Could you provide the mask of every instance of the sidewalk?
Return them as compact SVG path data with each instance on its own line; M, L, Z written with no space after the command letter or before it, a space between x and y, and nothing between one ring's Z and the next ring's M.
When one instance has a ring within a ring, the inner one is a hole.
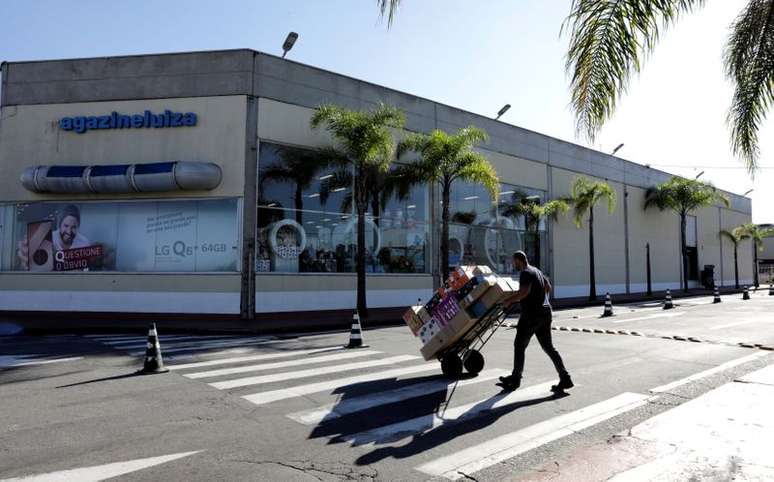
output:
M574 454L568 463L552 465L529 475L523 474L513 480L526 481L590 481L607 480L619 482L625 481L722 480L753 481L774 480L774 410L774 365L770 365L651 418L609 441Z
M558 309L579 308L593 306L600 306L604 304L605 298L605 292L597 293L597 300L593 301L589 301L588 296L556 299L551 301L553 308ZM665 297L667 291L653 291L653 294L649 297L646 292L625 294L611 294L615 304L622 304L652 301L662 301ZM709 290L704 288L691 288L687 293L680 289L671 290L672 299L677 299L713 295L713 290ZM723 287L718 289L721 295L738 293L742 293L743 289L736 289L732 287ZM768 285L761 284L758 290L768 289ZM754 288L750 287L750 291L754 292Z

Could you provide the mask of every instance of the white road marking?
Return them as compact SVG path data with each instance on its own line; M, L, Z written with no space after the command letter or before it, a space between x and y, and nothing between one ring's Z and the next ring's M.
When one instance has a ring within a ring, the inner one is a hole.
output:
M736 326L754 323L765 322L769 322L771 321L762 317L757 319L748 319L741 321L715 326L710 328L710 330L717 330Z
M242 341L245 342L270 340L274 338L264 337L251 337L247 338L227 338L223 339L195 338L187 340L181 339L160 339L159 341L165 346L173 347L184 346L192 346L197 344L218 343L225 343ZM140 342L135 342L111 344L111 347L120 350L128 350L145 347L147 343L147 339Z
M492 369L480 373L477 377L456 382L448 379L441 379L423 382L392 390L345 399L333 404L329 404L309 410L288 414L287 417L305 425L315 425L322 422L327 422L348 415L369 409L431 394L454 388L490 381L509 372L503 369Z
M342 437L342 441L349 441L353 446L357 446L375 443L384 443L396 441L407 436L414 436L433 429L437 427L471 419L494 410L514 404L531 400L538 396L553 396L550 387L557 382L547 382L510 392L502 392L485 399L441 411L441 413L432 413Z
M640 317L625 319L620 319L612 320L613 323L620 323L636 321L657 319L660 318L671 318L681 316L685 314L685 312L678 311L676 312L671 312L651 315Z
M288 361L228 368L218 369L192 373L183 375L188 378L196 379L213 377L260 371L304 365L310 365L375 355L383 352L372 350L355 350L329 355Z
M162 344L162 353L171 353L189 351L204 350L212 348L237 347L256 345L261 345L269 343L275 340L259 340L247 342L240 340L234 340L236 341L203 343L193 344L189 346L182 346L166 348ZM131 356L144 356L146 352L145 350L140 350L127 353Z
M261 376L241 378L233 380L211 383L210 386L219 389L227 389L290 380L340 372L393 364L411 360L415 360L420 357L410 355L401 355L384 359L355 363L288 372L279 373Z
M107 464L103 465L61 471L29 476L1 480L0 482L14 482L18 481L31 482L67 482L71 481L86 482L96 482L116 477L193 455L202 451L194 451L168 455Z
M97 341L108 344L117 343L125 343L135 341L142 341L147 340L147 334L145 335L133 335L129 336L125 335L113 337L108 337L92 336L84 335L84 336ZM163 339L171 339L180 338L186 335L162 335L158 338Z
M43 356L27 354L20 355L0 355L0 367L15 367L40 365L64 362L79 360L84 358L80 356L76 357L68 357L54 358Z
M724 363L715 367L695 374L649 390L651 393L661 393L668 392L677 387L712 375L725 370L748 362L767 355L767 352L760 351L750 355Z
M238 339L237 337L229 336L184 336L168 337L162 336L158 339L163 342L166 341L171 343L174 342L199 341L206 341L210 340L212 341L221 340ZM129 340L120 340L100 341L104 344L110 345L117 348L130 348L135 345L147 342L147 337Z
M315 349L297 350L285 352L246 356L212 360L174 365L165 365L171 370L180 370L213 366L236 363L254 361L266 360L312 354L331 352L340 352L345 350L340 346L328 347Z
M658 310L664 309L659 307L653 308L632 309L624 307L617 307L619 316L623 314L637 314L643 312L653 311ZM572 316L568 317L560 316L555 317L555 322L557 318L560 321L569 321L585 319L597 318L601 318L601 316L598 312L597 314L580 316ZM614 305L614 312L616 311L616 307Z
M243 396L242 398L256 405L261 405L281 400L298 397L329 390L335 390L339 388L351 385L393 378L397 378L401 376L439 369L438 364L424 363L423 364L402 368L393 369L384 371L338 379L297 386L289 388L255 393Z
M609 399L563 415L558 416L519 430L440 458L417 467L417 470L429 475L445 477L453 481L519 455L527 451L551 442L636 408L645 404L648 396L640 394L626 392Z

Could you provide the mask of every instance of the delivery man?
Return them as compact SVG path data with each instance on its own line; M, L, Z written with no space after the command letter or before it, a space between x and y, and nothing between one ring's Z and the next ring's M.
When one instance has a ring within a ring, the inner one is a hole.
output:
M514 343L514 366L512 375L500 378L500 385L506 390L515 390L520 386L525 358L525 351L533 335L535 335L542 348L552 361L559 375L559 384L552 386L552 391L559 392L574 386L570 376L564 366L561 356L553 345L551 334L552 310L549 301L549 297L552 288L549 281L538 268L530 265L526 254L522 251L517 251L513 256L514 265L520 273L519 290L514 294L505 300L504 305L508 306L520 301L521 315L518 323L516 337Z

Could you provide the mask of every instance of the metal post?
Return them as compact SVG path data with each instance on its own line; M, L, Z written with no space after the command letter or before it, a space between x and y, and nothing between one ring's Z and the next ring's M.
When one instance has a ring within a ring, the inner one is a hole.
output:
M649 243L646 243L646 262L647 284L647 296L652 296L652 287L651 270L650 247Z

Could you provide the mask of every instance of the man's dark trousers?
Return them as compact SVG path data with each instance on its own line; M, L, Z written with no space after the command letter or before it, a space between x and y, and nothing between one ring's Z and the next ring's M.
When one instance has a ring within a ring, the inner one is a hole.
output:
M537 313L533 314L522 314L519 320L516 337L514 343L514 367L513 374L514 378L520 379L523 371L525 360L525 351L529 343L532 336L535 335L540 345L544 351L549 357L553 363L561 380L569 377L560 355L553 345L551 331L552 313L551 308L545 307Z

